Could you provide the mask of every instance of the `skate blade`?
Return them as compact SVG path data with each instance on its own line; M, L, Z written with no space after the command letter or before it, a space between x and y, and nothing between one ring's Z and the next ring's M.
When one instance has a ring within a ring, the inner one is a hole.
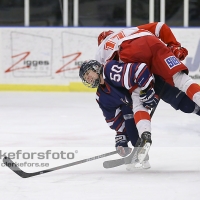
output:
M146 170L151 168L151 166L149 162L150 161L143 161L142 164L143 169L145 169Z
M144 160L150 149L151 145L150 143L146 143L142 148L138 154L138 157L139 163L142 163Z
M127 164L126 166L126 170L129 171L139 170L143 169L142 164L140 163L133 163L131 164Z

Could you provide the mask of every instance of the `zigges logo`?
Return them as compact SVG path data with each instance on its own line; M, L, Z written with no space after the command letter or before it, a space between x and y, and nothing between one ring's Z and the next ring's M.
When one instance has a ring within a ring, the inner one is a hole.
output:
M26 60L30 54L32 52L24 52L16 55L14 55L10 58L14 58L18 57L20 59L17 61L11 66L6 70L5 69L5 73L8 73L16 70L20 70L24 69L29 68L32 66L37 67L39 65L48 65L50 64L49 61L45 60ZM79 69L82 63L81 61L77 62L75 62L75 67L71 68L67 68L68 65L74 61L75 61L80 57L82 53L81 52L77 52L77 53L70 54L62 57L63 59L72 57L71 58L71 59L59 69L54 73L63 73L61 72L72 70ZM23 63L21 67L16 67L19 63Z

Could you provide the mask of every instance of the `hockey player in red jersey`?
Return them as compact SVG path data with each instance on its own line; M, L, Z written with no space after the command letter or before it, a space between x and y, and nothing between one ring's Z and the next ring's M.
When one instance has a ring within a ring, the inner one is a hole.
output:
M181 91L185 92L187 96L199 106L200 106L200 86L197 84L187 75L188 71L187 67L180 61L184 59L188 52L185 48L181 47L180 43L176 40L173 34L170 29L166 24L159 22L136 27L123 29L117 32L105 32L101 33L98 39L99 46L96 54L96 58L100 63L105 64L108 60L116 59L124 63L130 63L139 62L147 64L148 67L151 73L161 76L164 80L173 86L175 86L181 90ZM141 121L150 121L150 118L146 111L144 112L139 111L135 110L135 120L137 127L142 125ZM140 100L147 106L148 102L148 98L145 97L148 95L149 91L145 91L141 94L137 93L132 94L132 99L139 99L136 97L140 96ZM152 107L150 103L149 102L149 107Z
M99 46L96 54L96 58L100 63L105 64L109 60L115 59L125 63L134 62L142 62L147 64L151 72L154 74L160 75L162 77L169 83L173 85L176 78L172 77L175 75L179 76L177 72L184 71L187 73L188 71L187 67L182 63L179 60L183 60L188 53L186 49L180 46L180 44L175 38L169 27L165 24L161 23L151 23L153 24L142 25L138 27L129 28L123 29L120 31L111 33L111 31L106 32L104 40L101 33L99 37L98 42ZM178 60L174 57L174 55L178 57ZM169 46L164 45L163 42ZM162 41L161 43L160 38Z
M154 22L156 23L152 23L141 25L130 29L136 30L136 31L140 29L148 30L149 31L162 41L162 42L166 44L167 46L178 59L182 61L188 54L187 48L181 47L181 45L176 39L170 28L165 24L161 22ZM118 53L116 50L111 57L112 58L110 58L106 56L102 56L102 59L101 56L101 50L99 47L96 57L98 61L98 59L107 60L105 61L109 60L114 57L119 59ZM102 43L105 38L114 33L114 32L110 30L108 31L103 31L98 37L98 46ZM123 36L120 37L123 38ZM119 39L121 38L119 37L118 37Z

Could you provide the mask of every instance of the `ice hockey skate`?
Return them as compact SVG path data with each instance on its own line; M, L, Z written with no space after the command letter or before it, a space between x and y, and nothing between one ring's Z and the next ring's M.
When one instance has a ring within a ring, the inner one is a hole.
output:
M138 151L137 151L139 163L142 163L145 159L150 149L152 142L151 137L151 133L149 132L143 132L141 136L141 141L139 146L138 147Z
M138 169L147 169L151 168L151 166L149 162L149 158L148 154L150 147L152 143L151 137L151 133L149 132L143 132L141 136L141 138L139 138L134 149L135 152L132 158L131 162L126 164L126 170L129 171L135 170Z
M150 169L151 167L150 163L149 162L149 158L148 153L146 156L144 160L143 162L142 160L141 164L138 159L138 154L134 154L136 155L132 158L132 160L130 164L126 164L126 169L127 171L131 171L143 169Z

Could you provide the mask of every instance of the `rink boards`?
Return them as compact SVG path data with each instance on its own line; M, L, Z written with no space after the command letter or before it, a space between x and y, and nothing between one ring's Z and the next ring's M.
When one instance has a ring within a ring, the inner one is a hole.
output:
M95 54L97 47L97 38L100 32L104 30L118 30L122 28L105 28L101 27L89 28L48 28L40 27L30 28L22 27L18 28L4 27L0 29L0 90L3 91L82 91L93 91L93 89L89 89L81 83L78 75L79 67L84 60L90 59L94 59ZM189 75L198 83L200 83L200 28L171 28L178 41L188 50L189 54L184 62L189 69L190 73Z

